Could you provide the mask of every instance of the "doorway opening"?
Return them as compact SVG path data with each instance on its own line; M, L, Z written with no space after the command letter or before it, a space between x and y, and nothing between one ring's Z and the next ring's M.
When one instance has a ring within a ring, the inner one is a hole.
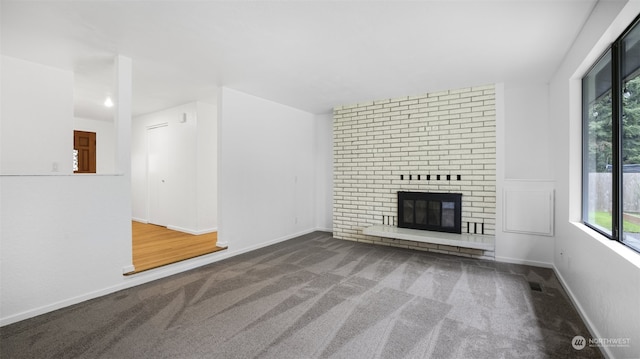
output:
M191 201L202 194L196 191L198 175L206 165L196 166L194 159L197 155L191 141L184 141L185 133L189 129L183 122L156 122L158 115L150 114L151 119L143 117L138 119L139 125L134 124L134 159L132 166L134 189L134 214L132 224L132 259L134 271L125 274L132 274L219 251L227 248L217 246L217 232L215 228L201 228L197 226L200 214Z

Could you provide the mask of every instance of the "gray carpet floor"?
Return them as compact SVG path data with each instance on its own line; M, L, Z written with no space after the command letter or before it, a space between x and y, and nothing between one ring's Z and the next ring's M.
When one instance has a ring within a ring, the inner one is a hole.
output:
M323 231L310 234L164 279L119 292L0 328L0 358L412 358L598 358L602 355L597 348L572 349L571 340L575 335L591 336L551 270L338 240ZM531 283L538 283L542 291L532 290Z

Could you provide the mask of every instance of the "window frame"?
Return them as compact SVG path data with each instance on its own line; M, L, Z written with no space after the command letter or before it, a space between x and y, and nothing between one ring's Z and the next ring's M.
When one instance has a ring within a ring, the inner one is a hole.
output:
M631 23L610 46L608 46L587 71L581 80L582 92L582 156L581 223L609 239L618 242L639 253L640 249L627 245L624 241L622 190L623 184L622 132L623 96L623 75L621 69L624 52L623 41L630 32L640 27L640 14ZM610 55L611 71L611 153L612 179L611 186L612 226L610 234L604 231L598 226L588 221L589 185L589 168L588 164L589 156L589 103L585 86L585 80L607 55Z

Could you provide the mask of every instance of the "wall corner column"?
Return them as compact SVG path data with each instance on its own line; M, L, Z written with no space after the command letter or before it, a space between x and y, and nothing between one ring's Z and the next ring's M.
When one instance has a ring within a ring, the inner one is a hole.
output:
M132 86L132 59L119 55L115 58L115 73L116 103L117 105L115 117L116 137L116 166L117 172L123 174L130 179L131 167L131 150Z

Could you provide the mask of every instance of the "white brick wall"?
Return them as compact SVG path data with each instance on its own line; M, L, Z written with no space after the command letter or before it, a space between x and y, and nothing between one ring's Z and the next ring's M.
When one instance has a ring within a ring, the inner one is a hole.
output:
M333 219L334 237L342 239L417 249L479 258L494 259L494 252L367 236L362 234L362 227L394 221L397 214L397 191L450 192L462 193L462 226L465 233L469 222L472 231L484 224L484 234L495 235L496 174L495 109L495 87L489 85L372 102L335 108L333 125L334 141L334 204Z

